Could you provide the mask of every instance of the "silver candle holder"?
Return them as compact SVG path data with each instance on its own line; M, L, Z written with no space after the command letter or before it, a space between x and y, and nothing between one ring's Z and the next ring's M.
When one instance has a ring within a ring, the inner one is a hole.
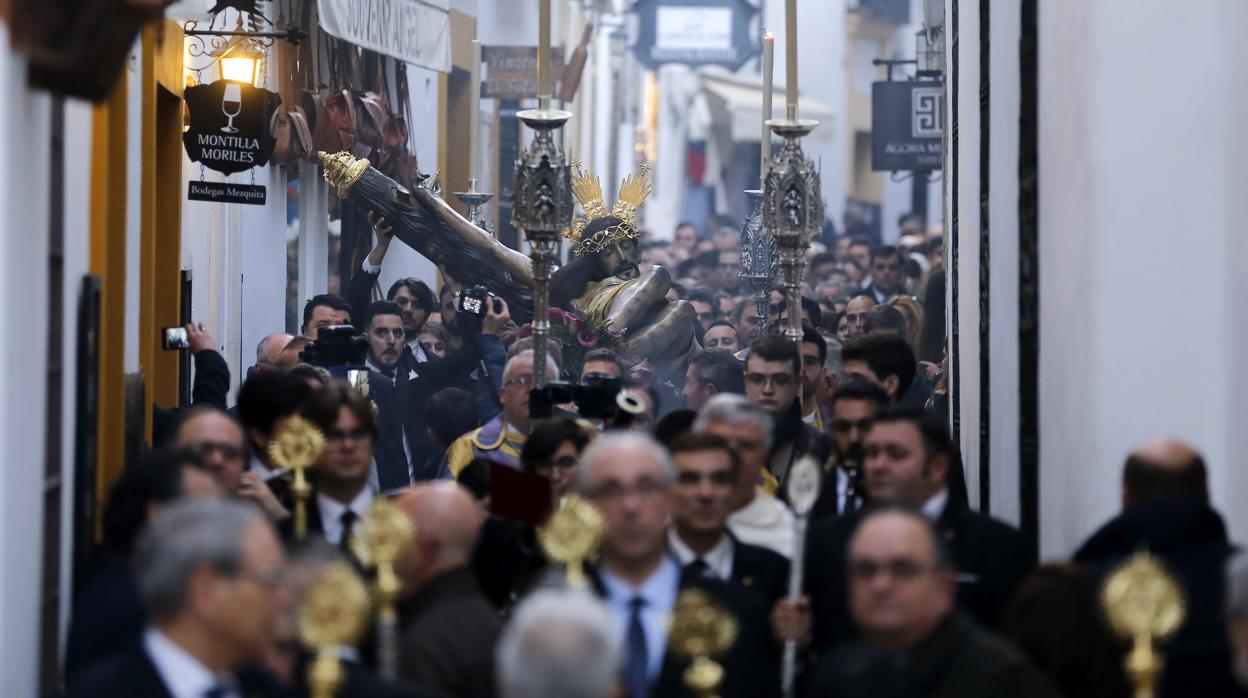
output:
M770 289L779 271L779 257L776 241L764 224L763 211L763 190L745 190L751 202L751 214L744 220L738 243L741 251L741 279L749 283L756 303L756 317L758 337L766 333L766 325L770 312Z
M777 243L786 291L786 302L788 317L785 336L795 343L800 354L803 332L801 322L801 289L806 263L805 254L811 240L823 228L825 207L821 197L821 178L816 164L806 156L801 147L801 139L813 131L819 122L795 118L796 106L789 104L787 119L768 121L773 133L783 138L783 145L777 155L770 160L764 185L763 204L763 221Z
M494 193L478 191L478 178L469 178L469 190L465 192L454 192L455 196L467 206L467 217L470 223L487 232L493 233L492 227L485 218L482 209L492 200Z
M570 112L550 108L550 97L539 97L539 109L522 111L516 116L536 133L523 158L517 161L514 191L512 224L524 233L531 246L530 252L534 283L533 313L534 361L534 386L540 388L546 384L546 342L551 330L548 316L550 271L557 260L560 232L570 226L572 214L571 170L553 134L573 116Z

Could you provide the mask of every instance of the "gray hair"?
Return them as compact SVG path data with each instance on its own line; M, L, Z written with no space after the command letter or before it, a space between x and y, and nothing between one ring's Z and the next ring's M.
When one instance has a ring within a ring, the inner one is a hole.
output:
M735 394L721 393L711 398L701 409L693 425L693 431L704 431L711 423L725 423L733 426L748 425L757 427L762 436L761 440L764 450L771 450L772 443L773 419L770 414L744 396Z
M587 494L592 473L604 462L617 458L620 451L639 450L648 455L660 465L665 480L668 485L674 483L676 476L675 466L671 456L651 435L640 432L609 432L593 440L583 453L577 472L576 489L582 494Z
M513 365L518 361L527 357L532 362L533 354L533 349L525 349L508 358L503 371L503 380L506 381ZM546 360L546 369L548 374L553 370L556 381L560 374L560 369L555 358L548 353Z
M1227 591L1226 608L1228 616L1234 619L1248 618L1248 553L1241 552L1235 555L1228 561L1226 569L1226 585Z
M585 591L559 590L542 590L534 593L518 606L510 622L502 632L496 652L497 672L501 698L602 698L609 695L622 661L622 632L603 604Z
M258 344L256 350L256 362L259 364L265 364L269 362L266 352L268 345L273 338L286 333L275 333L265 336Z
M255 505L225 500L187 500L174 504L155 519L139 540L136 550L135 562L141 591L150 615L157 619L170 618L184 607L191 576L206 565L226 575L238 573L242 566L244 533L254 524L270 525Z

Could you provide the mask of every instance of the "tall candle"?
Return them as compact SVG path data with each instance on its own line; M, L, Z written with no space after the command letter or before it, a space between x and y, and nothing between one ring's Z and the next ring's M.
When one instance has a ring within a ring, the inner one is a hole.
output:
M539 0L539 41L537 61L537 69L538 95L539 99L549 97L551 93L548 83L550 68L550 48L551 42L550 31L551 9L550 0Z
M786 9L786 49L787 59L786 90L786 110L795 112L798 101L797 37L797 0L787 0Z
M762 177L766 177L767 163L771 153L771 130L767 123L772 117L774 57L774 36L768 31L763 37L763 53L762 57L763 81L762 123L761 144L761 161L760 170Z
M480 93L481 85L481 41L473 39L472 44L472 65L470 91L470 170L469 175L472 180L479 180Z

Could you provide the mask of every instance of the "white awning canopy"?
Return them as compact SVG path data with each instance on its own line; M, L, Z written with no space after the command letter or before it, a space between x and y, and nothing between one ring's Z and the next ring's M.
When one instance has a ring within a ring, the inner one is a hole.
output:
M758 142L761 136L763 87L761 79L744 78L716 68L706 68L699 71L703 89L713 120L719 124L729 124L732 140L736 142ZM835 134L834 111L829 105L807 97L800 97L799 118L817 120L821 125L806 138L821 142L832 140ZM784 87L777 83L774 88L772 119L784 119Z
M318 0L319 21L322 28L334 37L420 67L444 73L451 72L449 0Z

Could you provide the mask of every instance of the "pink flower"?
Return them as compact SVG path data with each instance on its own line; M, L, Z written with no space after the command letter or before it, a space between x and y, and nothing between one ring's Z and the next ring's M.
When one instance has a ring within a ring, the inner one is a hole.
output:
M583 313L577 310L571 311L565 311L565 315L566 315L568 319L578 323L585 323L586 317Z
M587 328L580 330L577 334L577 342L583 347L588 348L592 348L596 346L598 342L598 338L596 334Z
M533 328L531 324L525 324L518 329L517 335L517 339L524 339L532 336Z
M548 308L548 318L550 322L557 324L566 324L568 314L562 309L555 307Z

